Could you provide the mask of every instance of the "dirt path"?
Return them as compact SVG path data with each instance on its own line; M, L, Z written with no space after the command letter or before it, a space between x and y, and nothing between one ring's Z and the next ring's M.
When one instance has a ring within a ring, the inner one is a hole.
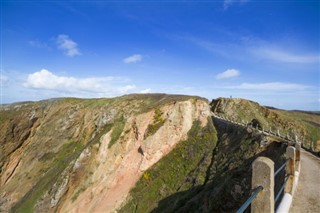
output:
M301 171L300 175L297 189L295 193L292 205L289 213L302 213L300 212L308 213L312 213L319 212L320 208L320 159L305 151L301 149Z

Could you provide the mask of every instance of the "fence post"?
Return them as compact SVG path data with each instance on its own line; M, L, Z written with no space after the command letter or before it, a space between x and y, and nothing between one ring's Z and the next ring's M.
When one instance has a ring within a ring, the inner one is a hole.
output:
M288 146L286 150L287 160L288 158L287 174L292 175L294 176L295 168L295 148L292 146Z
M251 212L254 213L260 213L258 212L265 213L274 213L274 163L271 159L264 157L259 157L253 162L252 169L252 189L254 189L261 185L263 186L263 190L257 195L256 199L252 202L251 207Z
M300 160L300 156L301 144L297 142L296 142L295 146L296 152L296 159L295 160L299 162Z
M293 192L293 186L295 175L295 148L292 146L288 146L286 150L286 154L288 159L288 162L286 170L287 174L289 175L285 189L285 193L290 193L292 196Z

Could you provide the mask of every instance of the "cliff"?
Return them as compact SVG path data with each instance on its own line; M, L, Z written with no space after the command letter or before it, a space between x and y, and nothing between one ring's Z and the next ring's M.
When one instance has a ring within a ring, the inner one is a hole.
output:
M144 172L172 150L181 142L188 138L188 133L195 122L199 131L208 125L210 110L206 100L197 97L158 95L132 95L111 99L96 99L86 100L70 98L2 106L0 113L1 125L1 136L0 140L1 152L0 164L1 172L1 198L1 212L6 212L10 210L14 212L83 212L84 208L88 212L108 212L119 207L126 198L130 189L135 185ZM212 132L213 126L210 126Z

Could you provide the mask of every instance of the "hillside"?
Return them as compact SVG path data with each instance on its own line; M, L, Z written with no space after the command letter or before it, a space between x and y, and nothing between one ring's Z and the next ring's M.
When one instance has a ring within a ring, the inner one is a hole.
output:
M254 119L258 120L262 129L274 131L279 130L280 134L292 139L296 138L301 141L303 146L308 149L315 152L320 152L320 114L301 111L288 111L262 106L257 103L243 99L239 99L219 98L211 102L211 108L215 113L223 115L233 120L246 122L250 122Z
M0 106L0 212L169 212L228 212L237 210L249 195L251 184L251 163L259 156L267 156L274 160L277 165L284 160L285 147L275 138L268 138L268 144L261 144L266 139L262 135L249 129L226 123L212 118L210 108L215 113L234 119L249 121L256 118L264 128L270 127L280 129L282 134L298 131L298 137L305 137L305 147L312 139L320 140L317 134L318 115L305 115L300 112L291 112L265 108L249 100L220 98L212 101L210 105L206 99L190 96L156 94L129 95L108 99L87 99L65 98ZM317 150L316 146L309 145L313 150Z

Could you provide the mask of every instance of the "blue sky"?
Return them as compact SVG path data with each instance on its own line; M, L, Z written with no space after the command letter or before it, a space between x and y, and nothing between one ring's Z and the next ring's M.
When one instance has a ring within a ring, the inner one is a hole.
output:
M130 93L171 93L203 96L209 99L229 96L249 99L265 105L288 109L320 110L319 84L320 50L320 1L250 1L246 0L196 1L87 1L7 1L1 0L1 103L10 103L19 101L38 100L56 97L112 97Z

